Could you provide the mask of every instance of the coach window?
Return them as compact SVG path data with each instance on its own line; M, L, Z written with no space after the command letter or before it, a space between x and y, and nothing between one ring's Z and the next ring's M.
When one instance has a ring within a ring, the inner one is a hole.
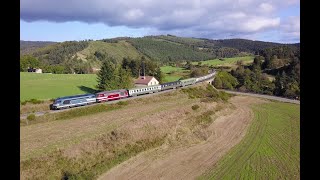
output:
M62 103L65 104L70 104L70 100L66 100Z

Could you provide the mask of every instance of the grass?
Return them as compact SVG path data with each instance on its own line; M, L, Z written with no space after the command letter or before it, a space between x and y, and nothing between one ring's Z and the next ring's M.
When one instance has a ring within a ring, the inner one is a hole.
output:
M169 82L176 81L183 77L188 75L190 71L180 67L167 66L164 66L160 67L161 70L164 74L164 82Z
M287 103L273 102L253 107L254 115L254 119L245 137L239 144L234 147L219 161L217 165L203 175L198 179L300 179L300 106Z
M97 83L95 74L42 74L22 72L20 74L20 100L23 101L32 99L43 100L54 98L61 96L65 96L72 95L89 93L89 92L94 90L94 88Z
M228 100L231 96L228 94L222 91L218 91L215 89L214 89L212 85L209 84L205 87L207 88L201 87L191 87L183 89L181 89L182 92L188 94L189 98L193 99L196 98L200 98L201 100L201 102L205 102L222 101L228 101Z
M72 109L68 111L64 111L57 113L42 115L44 116L35 117L33 113L33 115L32 124L57 120L63 120L68 119L95 114L114 110L119 109L129 104L129 102L124 102L120 101L115 104L100 104L92 106L84 107L82 108ZM28 123L27 122L23 123L23 120L21 124L20 122L20 125L28 125ZM29 114L28 118L30 116Z
M200 61L202 65L210 65L208 66L212 65L214 66L221 65L227 65L236 64L237 61L241 60L245 63L248 63L253 62L254 57L252 56L245 56L243 57L239 57L227 58L223 58L223 60L216 59L203 61ZM197 62L192 62L192 64L196 65L199 63Z
M141 152L163 145L166 136L140 140L127 144L123 147L116 144L116 140L119 138L117 134L112 131L107 137L100 140L105 148L99 152L93 153L85 153L82 157L77 159L71 158L65 156L58 150L50 154L48 158L44 159L40 158L35 158L24 161L21 164L21 170L30 174L35 179L95 179L99 175L117 165L125 161ZM29 172L27 170L37 169L37 173Z
M160 68L162 72L167 74L171 72L182 72L187 71L189 70L184 70L186 69L179 67L167 66L164 66L160 67Z

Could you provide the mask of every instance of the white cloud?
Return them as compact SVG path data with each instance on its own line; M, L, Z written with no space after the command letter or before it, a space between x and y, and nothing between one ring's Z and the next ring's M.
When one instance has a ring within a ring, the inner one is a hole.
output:
M281 34L284 40L285 39L300 39L300 16L292 16L283 20L283 22L281 26L280 25Z
M261 3L259 7L260 9L260 10L266 13L269 13L273 11L274 9L274 8L271 4L267 3L262 3L262 5Z
M44 20L56 22L79 21L89 23L104 23L109 26L125 26L133 28L148 28L153 29L158 32L180 32L183 34L199 34L208 36L218 36L228 34L233 34L248 35L248 33L257 33L272 29L277 29L281 26L280 30L287 31L287 26L293 26L289 22L284 22L280 21L280 17L277 17L277 12L291 4L298 4L299 0L289 0L285 1L271 0L180 0L175 1L167 0L137 0L133 1L129 0L93 0L89 1L85 0L21 0L21 10L20 8L21 19L29 22L31 21ZM293 34L300 32L300 28L297 29Z

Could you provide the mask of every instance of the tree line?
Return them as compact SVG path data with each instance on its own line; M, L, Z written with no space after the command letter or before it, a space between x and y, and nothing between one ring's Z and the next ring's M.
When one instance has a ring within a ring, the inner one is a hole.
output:
M219 88L230 89L236 89L240 91L246 92L250 92L266 94L286 97L291 98L300 98L300 50L291 50L286 47L277 47L275 48L269 48L263 51L262 56L256 56L252 65L246 66L240 64L237 69L233 70L229 73L225 71L221 71L216 75L214 83L215 87ZM275 79L270 81L270 75L274 75ZM274 66L273 63L278 63L279 66ZM286 63L279 63L279 61L286 61Z

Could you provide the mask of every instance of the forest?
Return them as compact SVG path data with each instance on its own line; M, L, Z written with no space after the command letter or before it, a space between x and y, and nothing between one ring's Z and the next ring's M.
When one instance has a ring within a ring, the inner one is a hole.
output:
M229 73L225 71L220 71L216 77L214 84L216 88L220 88L233 90L234 89L244 92L250 92L266 94L286 97L296 99L300 99L300 49L290 48L286 46L282 46L278 47L268 48L260 52L262 56L256 56L252 65L246 66L240 64L236 70L233 70ZM269 75L275 76L275 79L270 81Z

